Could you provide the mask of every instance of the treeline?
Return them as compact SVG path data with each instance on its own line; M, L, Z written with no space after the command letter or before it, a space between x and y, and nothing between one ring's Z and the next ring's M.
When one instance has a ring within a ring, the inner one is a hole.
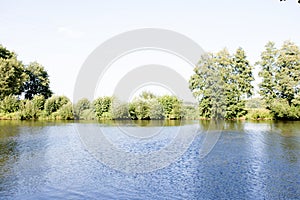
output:
M286 41L278 50L274 43L270 42L266 44L265 49L261 54L261 59L256 63L260 68L259 76L263 79L259 86L262 103L260 108L247 108L246 103L253 94L253 84L254 78L252 73L253 67L247 59L245 52L241 47L235 53L231 54L225 49L217 53L209 53L201 57L200 61L194 70L195 74L190 78L190 88L195 96L199 101L199 110L200 116L207 118L219 118L232 119L243 118L266 119L291 119L295 120L300 119L300 54L299 47L294 43L290 41Z
M139 119L143 120L154 119L197 119L202 118L209 119L213 118L224 119L291 119L296 120L300 119L300 51L298 46L290 41L286 41L280 48L276 48L273 42L267 43L259 61L254 64L260 68L259 76L262 80L259 86L260 98L252 99L254 78L253 73L254 66L250 64L245 51L239 47L233 55L224 49L216 53L208 53L202 56L194 69L194 74L190 77L189 86L193 94L199 102L198 106L184 104L181 100L174 96L156 96L146 91L130 103L120 102L116 97L100 97L91 102L87 99L82 99L74 104L65 96L53 96L49 86L50 84L49 77L43 66L36 62L25 65L17 59L17 55L0 45L0 119Z
M12 95L7 96L0 102L0 119L18 119L22 120L35 119L58 120L70 120L77 119L92 120L96 119L100 120L123 119L143 120L166 119L198 119L197 110L197 106L193 105L186 105L180 100L177 97L168 95L160 96L156 96L149 92L143 92L140 96L136 97L131 103L120 102L116 97L100 97L91 102L86 98L79 100L74 106L66 96L53 96L47 99L42 95L36 95L30 100L27 99L21 100Z

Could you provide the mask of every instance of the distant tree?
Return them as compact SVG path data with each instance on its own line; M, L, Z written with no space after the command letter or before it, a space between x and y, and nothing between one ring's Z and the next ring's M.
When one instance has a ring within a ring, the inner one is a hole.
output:
M95 110L96 117L99 119L106 119L111 117L110 110L112 103L113 98L111 97L105 96L107 97L100 97L96 99L93 101L93 105Z
M32 100L31 100L34 105L40 110L43 110L44 109L45 101L46 101L44 96L42 95L35 95Z
M52 97L47 99L44 106L44 109L47 115L51 115L53 113L57 111L65 105L69 103L70 103L70 101L67 97L63 96L52 96Z
M44 68L43 66L36 62L31 62L28 67L26 67L25 71L29 78L24 84L24 88L25 98L27 99L31 99L36 95L42 95L46 98L45 99L49 98L52 94L52 92L50 89L50 83L49 76L47 72Z
M64 104L54 113L53 114L53 118L61 120L73 120L74 118L74 113L73 106L71 102L67 102L69 103Z
M11 52L1 45L0 46L0 99L4 99L4 97L11 95L19 95L22 93L23 89L23 84L27 79L28 77L25 72L23 64L19 61L18 62L17 57L15 53Z
M245 108L245 103L244 99L252 95L252 91L253 87L250 82L254 80L252 73L252 67L247 59L243 49L239 48L234 55L230 55L226 49L223 50L215 54L210 53L203 55L194 70L195 74L191 78L189 82L192 92L199 102L199 113L202 117L209 118L228 118L226 119L236 118L242 116L246 113Z
M0 58L5 59L9 59L13 57L15 57L15 53L12 52L7 49L0 44Z
M21 120L38 119L39 115L40 111L41 112L36 104L34 104L34 102L27 99L23 99L25 100L20 101L20 105L18 111L19 117Z
M118 99L114 98L112 102L111 110L112 118L115 119L129 119L130 115L129 114L129 107L127 103L119 101Z
M290 106L292 102L299 93L300 87L300 51L299 47L292 42L288 41L286 41L283 45L279 51L277 62L275 78L276 88L275 88L278 93L277 93L279 98L283 98L287 100Z
M83 114L85 110L91 109L92 106L90 102L87 98L83 98L79 100L74 106L74 110L76 118L77 119L78 119L82 118L82 114Z
M163 107L158 100L159 99L154 99L149 102L150 106L148 107L150 108L149 115L150 119L163 119L165 118L164 111Z
M158 97L158 100L161 105L163 109L164 117L167 119L180 119L181 115L181 111L182 101L179 100L176 96L164 95L165 96Z
M267 108L269 108L270 104L276 96L276 92L275 87L276 86L275 79L276 64L278 56L278 51L275 47L275 43L271 42L269 42L265 45L265 49L266 50L261 53L261 60L255 64L262 66L261 67L261 72L260 70L259 75L262 79L262 81L259 86L260 86L260 94L266 102Z
M136 99L132 101L129 106L129 111L131 119L149 120L150 118L150 104L142 99Z
M265 101L266 101L267 107L274 114L275 118L284 118L299 119L298 113L300 113L300 108L299 104L300 94L300 51L299 47L290 41L286 41L280 49L276 49L274 43L270 42L266 45L264 50L261 55L261 60L257 64L261 65L261 70L259 73L260 77L262 77L262 82L260 85L260 93Z
M16 96L12 95L8 95L7 97L6 95L2 101L0 101L0 109L1 113L12 113L18 111L19 107L19 100Z

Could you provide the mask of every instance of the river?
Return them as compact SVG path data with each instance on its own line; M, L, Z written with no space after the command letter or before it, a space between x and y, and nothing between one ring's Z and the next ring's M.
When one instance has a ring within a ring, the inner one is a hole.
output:
M249 121L227 122L215 126L206 121L132 121L84 122L4 121L0 121L0 199L300 199L300 122Z

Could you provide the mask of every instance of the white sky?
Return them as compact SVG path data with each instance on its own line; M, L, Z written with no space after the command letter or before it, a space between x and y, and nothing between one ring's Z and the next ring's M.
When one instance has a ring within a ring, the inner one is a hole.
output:
M140 0L80 1L64 1L52 0L47 1L25 0L0 0L0 43L9 49L15 51L20 59L26 64L32 61L36 61L42 64L50 74L51 88L57 95L66 95L72 100L75 81L81 66L90 53L103 42L112 37L126 31L141 28L158 28L169 29L184 34L199 44L206 51L211 51L215 52L227 47L231 53L241 46L246 50L248 57L252 64L259 59L260 53L267 41L274 41L278 47L286 40L291 40L300 45L300 28L299 24L300 14L300 4L295 0L289 0L282 2L275 0L194 0L177 1L173 0L154 0L148 1ZM118 65L127 65L128 70L134 66L151 63L172 65L188 79L190 74L177 58L163 54L165 53L136 53L120 60L113 64L111 71L118 69ZM95 95L109 95L116 81L109 78L114 72L105 76L100 82L100 90L95 91ZM119 72L119 77L123 76L126 71ZM101 87L101 81L108 87Z

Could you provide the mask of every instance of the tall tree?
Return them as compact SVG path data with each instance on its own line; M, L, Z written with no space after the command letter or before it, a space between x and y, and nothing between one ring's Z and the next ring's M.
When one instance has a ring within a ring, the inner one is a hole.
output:
M261 55L261 60L257 63L261 66L261 70L259 74L263 78L260 86L260 92L267 104L267 108L271 110L275 118L280 118L299 119L300 117L300 58L300 51L299 47L290 41L286 41L280 49L276 49L274 43L270 42L265 46L265 50Z
M276 96L275 83L275 76L276 64L278 56L278 51L275 47L275 43L273 42L269 42L265 45L265 49L261 54L261 60L255 64L262 66L261 67L261 72L260 70L259 75L262 79L262 81L259 86L260 86L260 95L262 96L266 103L268 109L270 106L270 104Z
M36 95L43 95L46 99L50 97L52 95L52 91L50 89L50 83L49 76L47 72L44 68L43 66L36 62L31 62L25 71L29 78L24 84L24 88L25 98L27 99L31 99Z
M23 64L19 61L18 62L17 57L15 53L9 51L4 47L0 45L0 99L2 99L7 96L12 95L19 95L22 93L23 89L23 84L27 79L28 78L25 72Z
M206 55L202 56L198 64L194 70L195 74L190 78L190 88L195 96L199 101L199 112L202 117L209 118L234 118L239 117L245 114L245 106L244 99L248 96L252 95L252 88L251 81L253 81L252 68L247 59L243 49L239 48L233 56L225 49L215 54L209 53Z
M292 42L290 41L289 41L284 42L284 43L279 51L279 55L278 55L276 71L275 78L276 88L275 88L278 92L278 97L281 98L285 99L288 101L289 105L291 105L293 100L299 93L300 87L300 52L299 47Z

